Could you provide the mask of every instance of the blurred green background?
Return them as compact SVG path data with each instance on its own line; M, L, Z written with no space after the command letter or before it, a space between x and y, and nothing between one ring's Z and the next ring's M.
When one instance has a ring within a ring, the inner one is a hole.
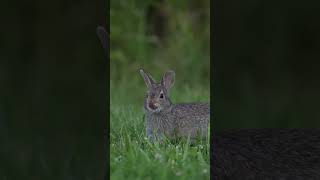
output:
M315 1L306 3L298 1L245 1L228 0L217 2L213 13L214 19L213 64L214 62L213 76L214 86L213 91L214 115L213 126L217 129L233 128L268 127L278 128L297 127L320 127L320 113L319 109L320 95L319 71L320 67L319 59L320 55L320 18L319 11L320 3Z
M107 90L108 77L106 59L102 48L96 34L96 26L101 25L106 26L108 18L107 0L87 1L75 0L36 1L12 1L6 0L0 2L0 19L1 23L0 36L0 179L78 179L103 179L106 172L106 153L104 145L103 133L107 125L106 121L107 101Z
M176 72L176 89L186 86L200 89L204 89L209 93L210 71L210 9L208 0L194 1L196 0L186 2L182 1L144 0L126 1L123 0L111 2L110 16L111 38L110 50L110 82L112 86L116 86L117 91L124 91L129 92L130 96L126 96L127 103L136 102L142 105L145 92L144 83L140 75L138 70L142 68L151 73L155 79L159 81L164 72L170 69ZM141 91L136 91L141 85L144 89ZM111 93L111 98L115 98Z

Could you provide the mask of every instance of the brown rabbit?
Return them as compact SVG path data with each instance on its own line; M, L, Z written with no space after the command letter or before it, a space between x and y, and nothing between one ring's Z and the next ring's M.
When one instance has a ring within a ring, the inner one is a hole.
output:
M174 83L175 77L175 71L167 71L164 75L160 83L156 83L152 76L141 69L140 72L148 88L147 97L146 95L144 106L146 114L146 132L149 139L153 139L158 136L161 141L163 135L170 139L173 139L177 137L190 137L191 140L193 140L199 136L203 138L207 136L208 131L208 127L210 119L210 107L209 103L193 103L173 104L170 99L169 92Z

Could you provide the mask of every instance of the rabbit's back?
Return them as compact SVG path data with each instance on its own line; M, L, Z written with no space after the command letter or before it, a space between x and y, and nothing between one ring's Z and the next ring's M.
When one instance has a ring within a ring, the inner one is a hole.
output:
M207 136L207 132L210 119L210 107L209 103L182 103L184 104L180 104L174 105L171 112L175 120L176 128L176 130L178 134L178 136L184 136L182 137L189 136L189 134L191 138L195 138L197 135L201 135L202 137Z

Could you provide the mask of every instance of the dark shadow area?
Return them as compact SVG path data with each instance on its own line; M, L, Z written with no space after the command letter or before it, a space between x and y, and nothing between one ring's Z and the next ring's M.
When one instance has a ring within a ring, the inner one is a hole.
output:
M109 91L108 84L108 76L109 70L105 55L96 33L96 26L101 25L105 26L108 22L109 2L104 0L94 1L59 1L5 1L0 3L0 18L1 22L0 37L0 169L0 179L69 179L103 179L106 172L106 149L103 137L108 124L107 109Z
M320 95L320 84L319 80L320 70L320 23L319 2L283 1L240 1L228 0L214 3L213 39L213 91L212 101L214 105L213 113L214 117L213 126L216 130L228 128L261 128L320 127L320 113L319 109Z
M213 77L211 82L213 92L211 98L213 113L211 124L213 128L211 132L211 178L216 179L290 179L295 180L306 179L315 180L320 178L320 163L319 159L320 145L320 113L319 109L320 93L319 71L320 67L320 2L314 1L241 1L228 0L214 2L213 23Z

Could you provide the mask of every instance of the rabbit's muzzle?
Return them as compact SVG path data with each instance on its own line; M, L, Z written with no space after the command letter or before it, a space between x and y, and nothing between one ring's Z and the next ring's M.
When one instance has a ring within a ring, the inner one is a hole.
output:
M156 102L151 102L153 101L149 102L149 105L148 105L151 110L157 110L160 106L160 104Z

